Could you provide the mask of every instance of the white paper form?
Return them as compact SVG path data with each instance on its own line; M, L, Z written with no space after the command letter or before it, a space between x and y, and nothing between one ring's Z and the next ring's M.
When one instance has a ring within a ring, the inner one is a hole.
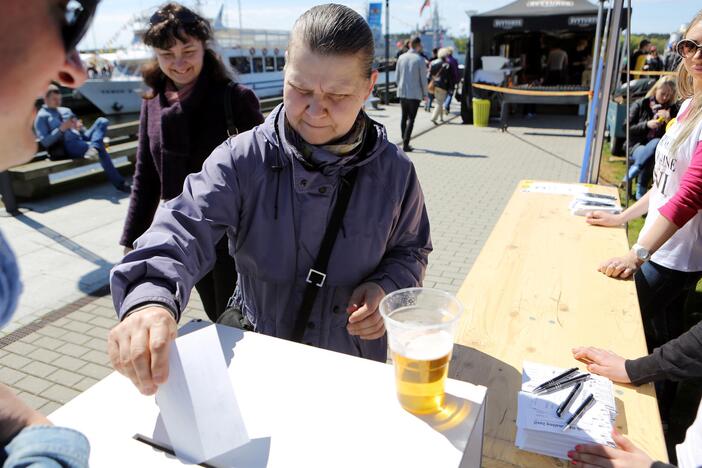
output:
M576 196L584 193L594 186L590 184L582 184L578 185L574 184L569 184L550 182L526 180L521 183L520 188L522 192L540 193L558 195L572 195Z
M523 364L523 385L518 397L518 413L517 422L518 430L516 444L520 448L566 459L567 452L580 443L594 443L615 446L611 437L611 433L616 414L616 407L614 399L612 382L604 377L593 375L588 381L584 382L582 391L560 419L556 413L557 408L567 397L573 386L551 393L536 395L531 392L534 388L566 370L526 361ZM567 431L563 432L564 425L580 405L591 393L597 402Z
M169 358L169 376L167 382L159 387L156 398L171 445L179 459L192 463L202 463L248 443L249 439L230 379L218 336L216 327L212 325L197 332L179 337L171 346Z

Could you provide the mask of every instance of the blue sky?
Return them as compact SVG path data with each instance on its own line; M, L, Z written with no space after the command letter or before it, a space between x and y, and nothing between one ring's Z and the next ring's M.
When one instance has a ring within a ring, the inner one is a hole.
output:
M112 38L116 37L116 44L121 45L126 44L131 38L130 29L124 26L134 14L143 11L152 11L164 1L152 0L102 0L97 13L94 24L79 47L84 48L102 47ZM669 33L690 19L702 6L700 0L632 0L633 9L632 28L633 33ZM308 8L325 0L241 0L243 27L260 28L289 29L297 17ZM464 35L467 28L468 22L465 12L472 10L484 12L510 3L514 0L431 0L432 5L438 4L442 22L453 35ZM429 10L425 9L423 16L419 17L419 9L423 0L390 0L390 29L392 33L410 31L417 24L422 24L429 19ZM202 0L202 9L206 15L213 17L224 2L229 24L238 25L237 0ZM367 2L363 1L348 1L343 3L360 12L365 11ZM194 0L183 0L186 5L193 6Z

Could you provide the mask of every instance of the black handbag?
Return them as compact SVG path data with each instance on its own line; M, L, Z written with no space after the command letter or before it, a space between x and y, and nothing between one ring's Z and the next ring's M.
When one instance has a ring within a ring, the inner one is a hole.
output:
M254 331L254 326L246 317L239 306L235 304L232 297L229 302L228 306L218 318L215 323L247 331Z

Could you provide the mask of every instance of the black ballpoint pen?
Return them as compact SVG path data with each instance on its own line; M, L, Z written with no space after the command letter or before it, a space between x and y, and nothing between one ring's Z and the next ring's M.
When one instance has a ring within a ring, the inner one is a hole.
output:
M534 391L535 394L549 393L560 390L584 381L590 379L590 374L582 374L575 377L571 378L567 380L561 381L551 385L543 388L538 391Z
M560 374L553 378L541 384L534 389L533 392L536 392L544 388L564 379L568 377L572 374L578 371L578 368L573 368L569 369Z
M564 411L566 411L568 408L576 399L583 386L583 382L579 382L573 389L569 394L567 398L560 404L556 412L557 416L560 418Z
M595 400L594 396L591 393L575 412L568 421L564 427L562 431L564 432L567 430L579 420L590 407L594 404Z

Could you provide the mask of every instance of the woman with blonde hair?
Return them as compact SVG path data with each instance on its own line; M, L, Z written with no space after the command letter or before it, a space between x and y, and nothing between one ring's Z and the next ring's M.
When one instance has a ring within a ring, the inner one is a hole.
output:
M616 226L647 213L646 221L637 242L626 256L606 260L598 269L608 276L626 278L634 274L649 352L681 334L684 330L684 306L689 291L694 289L702 274L702 218L699 214L702 203L702 115L702 11L693 20L676 48L682 59L678 72L678 96L684 100L677 118L670 126L657 147L653 189L620 216L595 211L588 219L588 223L605 226ZM672 401L674 390L669 384L661 396L661 408L664 412Z
M640 199L648 190L648 186L652 175L653 161L657 146L665 132L666 125L672 119L676 117L679 107L676 102L676 84L673 78L665 76L658 80L645 96L633 104L629 113L630 135L630 149L629 153L632 163L627 174L622 181L623 185L637 177L637 184L636 199Z
M445 110L444 105L448 92L455 85L450 65L447 59L450 51L446 48L441 48L438 52L438 58L430 64L430 77L433 82L435 99L438 104L434 111L431 120L435 125L439 119L443 122Z

